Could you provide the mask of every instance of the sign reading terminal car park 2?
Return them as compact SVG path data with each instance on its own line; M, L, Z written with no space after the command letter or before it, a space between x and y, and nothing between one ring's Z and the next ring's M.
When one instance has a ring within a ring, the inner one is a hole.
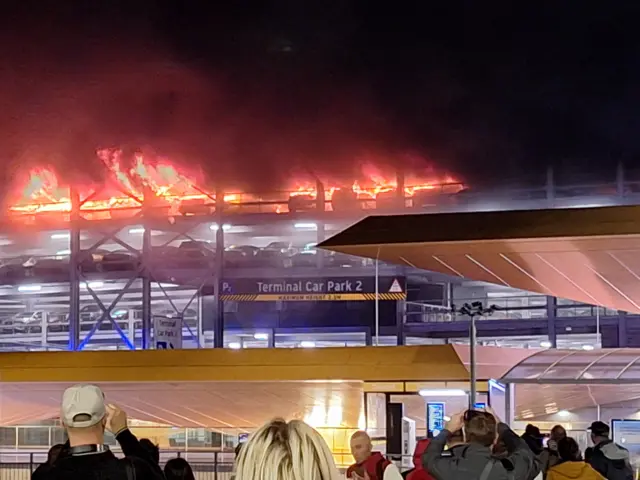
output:
M223 281L221 299L228 301L367 301L376 300L375 277L328 277L324 278L257 279L231 279ZM406 279L402 277L379 277L378 282L378 300L406 300Z

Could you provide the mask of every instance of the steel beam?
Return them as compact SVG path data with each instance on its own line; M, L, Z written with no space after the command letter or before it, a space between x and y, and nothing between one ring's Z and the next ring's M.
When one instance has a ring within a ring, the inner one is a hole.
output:
M224 230L223 226L224 216L224 190L218 186L216 193L216 220L218 227L216 231L214 278L214 286L215 308L213 331L214 333L214 348L224 348L224 304L221 298L223 278L224 250Z
M69 314L69 330L68 349L74 351L78 349L80 345L80 280L79 275L81 251L80 238L80 199L77 190L72 187L70 190L71 208L70 235L70 258L69 265L70 269L69 286L69 295L70 299Z
M143 266L142 287L142 349L148 349L152 348L152 335L151 328L152 322L151 299L151 273L150 268L152 257L151 226L149 220L152 207L149 202L153 195L153 193L148 187L144 189L144 197L145 201L143 205L144 219L143 225L144 229L142 248L142 262Z
M399 300L395 302L396 304L396 331L397 345L401 346L405 345L406 340L405 336L404 327L406 319L406 300Z

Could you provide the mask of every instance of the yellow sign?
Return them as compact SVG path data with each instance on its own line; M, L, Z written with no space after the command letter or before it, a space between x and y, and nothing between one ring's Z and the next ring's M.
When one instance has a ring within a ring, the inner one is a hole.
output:
M367 301L376 300L376 293L350 293L348 294L250 294L222 295L221 298L224 301L251 301L255 302L288 301ZM406 293L378 293L378 300L402 300L406 299Z

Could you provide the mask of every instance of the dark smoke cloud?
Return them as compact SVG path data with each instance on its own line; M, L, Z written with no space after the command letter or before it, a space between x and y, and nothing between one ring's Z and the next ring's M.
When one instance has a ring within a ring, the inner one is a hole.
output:
M380 164L394 166L399 160L399 131L382 117L371 92L364 85L326 82L323 65L299 69L289 52L267 45L266 66L252 60L253 78L246 70L200 64L185 57L167 41L159 39L153 25L112 12L112 18L95 11L78 12L63 7L49 13L54 17L4 31L0 36L0 127L3 133L0 143L5 179L32 165L52 164L69 182L88 176L99 179L105 173L94 152L100 147L146 148L189 168L202 169L209 180L222 179L234 187L262 190L284 187L292 172L310 172L323 177L357 174L357 158L367 155ZM78 31L64 32L69 24L76 24Z

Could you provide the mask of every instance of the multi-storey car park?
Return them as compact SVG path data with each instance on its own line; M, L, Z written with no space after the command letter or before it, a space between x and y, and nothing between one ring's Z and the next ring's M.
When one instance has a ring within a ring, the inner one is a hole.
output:
M626 319L624 313L516 290L452 278L430 272L316 250L315 245L369 214L545 208L639 203L640 182L634 182L620 166L610 181L559 183L560 176L551 171L538 187L514 188L507 185L477 190L451 180L414 184L402 170L387 184L334 186L322 180L289 191L252 195L218 187L210 192L168 167L136 163L129 173L120 168L113 154L103 159L118 181L117 186L84 188L60 186L48 170L33 171L23 194L8 207L0 245L0 342L5 350L153 348L154 321L171 318L182 323L184 348L211 347L298 347L436 343L465 340L468 330L467 319L452 312L452 306L479 300L498 307L492 316L479 323L478 336L487 344L549 346L551 337L558 346L591 349L600 341L605 346L632 346L640 342L619 325ZM144 172L145 182L132 181L133 172Z

